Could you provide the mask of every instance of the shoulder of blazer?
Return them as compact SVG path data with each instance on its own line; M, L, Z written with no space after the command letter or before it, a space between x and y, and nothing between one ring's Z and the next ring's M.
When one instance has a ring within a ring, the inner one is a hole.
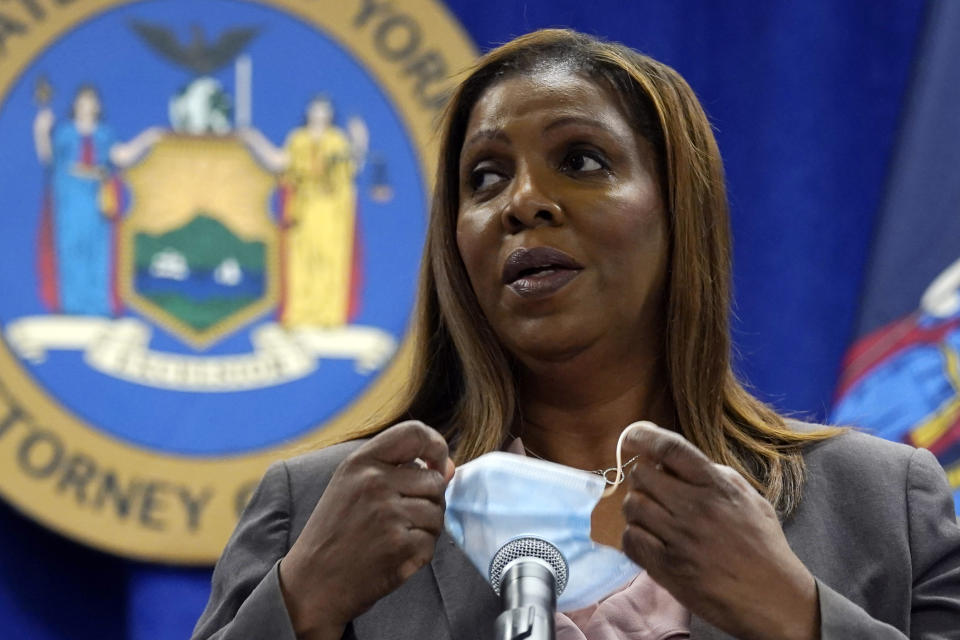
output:
M918 451L910 446L885 440L851 429L829 439L809 445L804 449L805 475L802 497L796 511L782 523L793 549L813 573L832 586L843 586L829 577L842 569L849 571L851 562L857 559L882 557L886 554L901 554L903 562L892 558L885 565L889 569L909 563L909 494L911 463ZM839 582L853 577L836 574Z
M854 428L846 428L846 430L833 437L807 445L803 450L803 456L809 473L839 473L843 475L855 474L860 478L877 476L877 480L881 481L883 476L888 476L892 467L901 468L904 474L916 449L909 445L880 438ZM798 431L810 431L823 426L790 421L788 425Z

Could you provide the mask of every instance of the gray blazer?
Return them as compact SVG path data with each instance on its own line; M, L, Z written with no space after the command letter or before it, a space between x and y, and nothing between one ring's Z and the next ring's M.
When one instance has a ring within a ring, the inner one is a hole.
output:
M960 532L945 475L931 453L852 432L809 446L805 453L807 480L801 505L783 525L790 546L818 580L823 640L960 639ZM267 471L215 568L210 601L196 626L193 638L295 640L278 583L278 564L297 537L340 461L361 444L355 440L272 465ZM347 628L344 638L363 640L385 639L476 640L491 638L499 606L492 589L446 533L438 539L433 560L396 591L381 599ZM718 640L731 637L694 616L690 624L693 640Z

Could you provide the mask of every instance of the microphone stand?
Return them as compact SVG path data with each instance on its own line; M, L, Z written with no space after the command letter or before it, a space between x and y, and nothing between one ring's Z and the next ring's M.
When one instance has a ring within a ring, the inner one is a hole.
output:
M553 570L547 562L535 557L520 557L510 562L504 569L500 585L501 600L503 611L495 622L495 640L555 640L554 616L556 609L556 579Z

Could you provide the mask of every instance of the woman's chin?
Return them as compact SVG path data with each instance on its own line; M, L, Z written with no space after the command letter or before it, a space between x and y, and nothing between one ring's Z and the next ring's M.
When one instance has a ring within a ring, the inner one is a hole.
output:
M589 347L590 342L584 339L583 334L573 335L552 335L548 333L541 333L533 336L527 336L508 345L510 352L518 359L525 364L531 365L535 363L566 362L576 357Z

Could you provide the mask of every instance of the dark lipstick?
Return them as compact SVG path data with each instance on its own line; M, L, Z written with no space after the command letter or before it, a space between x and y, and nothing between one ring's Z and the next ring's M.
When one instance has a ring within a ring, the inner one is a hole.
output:
M527 297L548 295L560 289L577 276L584 267L563 251L550 247L535 247L529 249L521 248L512 252L505 261L502 273L502 282L519 295Z

